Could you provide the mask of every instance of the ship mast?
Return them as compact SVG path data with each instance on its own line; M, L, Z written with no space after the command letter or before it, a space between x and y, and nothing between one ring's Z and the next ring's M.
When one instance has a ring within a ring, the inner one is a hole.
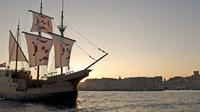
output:
M16 46L17 44L16 51L16 58L15 71L17 71L18 59L18 50L19 44L18 43L19 37L20 27L19 29L20 23L21 22L18 22L17 35L17 41Z
M37 80L39 80L40 72L40 66L37 66ZM40 10L40 14L42 14L42 7L43 9L42 5L43 7L43 2L42 4L43 0L41 0ZM38 33L40 38L41 36L41 32L39 28ZM38 42L38 38L37 41L37 46L39 45ZM38 57L37 55L36 59ZM37 48L37 49L38 49L39 48ZM38 61L37 62L38 64Z
M63 23L64 19L64 14L63 16L64 8L64 0L62 0L62 4L61 17L61 25L58 26L59 30L61 34L61 37L64 37L64 33L66 28L66 25L65 27ZM61 72L61 74L63 74L63 70L62 61L62 52L61 54L62 50L62 44L61 43L62 41L60 37L60 55L61 53L60 58Z

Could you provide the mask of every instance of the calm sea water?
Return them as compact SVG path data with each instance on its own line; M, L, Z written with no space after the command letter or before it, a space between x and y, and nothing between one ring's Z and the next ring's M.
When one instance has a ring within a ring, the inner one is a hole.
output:
M103 92L80 91L82 92L79 92L78 104L77 108L71 108L71 109L64 106L56 105L53 106L41 104L23 103L22 103L0 100L0 112L72 112L76 111L81 112L200 112L200 91L159 91L153 92L155 91L145 92L147 91L141 92L140 91L134 92L120 92L122 91L109 92L101 91Z

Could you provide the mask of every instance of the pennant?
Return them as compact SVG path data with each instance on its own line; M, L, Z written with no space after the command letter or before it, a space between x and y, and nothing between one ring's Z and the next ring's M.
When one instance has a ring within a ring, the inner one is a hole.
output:
M1 64L0 63L0 67L6 67L6 62Z

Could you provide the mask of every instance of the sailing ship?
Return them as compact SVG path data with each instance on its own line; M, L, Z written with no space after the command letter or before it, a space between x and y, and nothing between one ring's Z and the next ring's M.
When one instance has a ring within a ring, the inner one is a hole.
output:
M76 40L71 39L64 36L64 32L66 28L63 23L63 7L62 5L61 18L61 25L58 26L60 34L53 33L53 27L52 22L53 18L42 13L42 0L41 2L40 12L29 10L33 15L33 23L30 32L22 32L25 36L27 44L28 53L29 59L27 59L23 51L18 42L19 38L20 31L19 24L17 30L17 37L16 39L10 30L9 47L9 62L15 62L15 70L8 67L4 69L0 69L0 97L7 100L26 101L36 102L61 103L67 103L72 102L72 103L76 102L78 94L77 86L82 79L88 76L91 71L90 68L92 66L109 54L99 48L104 54L103 56L96 60L88 66L81 70L76 72L64 73L63 71L63 67L69 67L71 53L73 45ZM60 74L55 75L46 77L45 79L41 78L40 69L41 66L46 66L48 65L50 50L54 47L55 53L55 68L60 68ZM23 69L18 69L18 62L26 62L29 64L29 68L36 68L37 72L37 78L35 79L32 78L32 73L31 69L27 70ZM51 38L47 38L42 35L44 33L51 36ZM37 34L31 32L33 32L39 33Z

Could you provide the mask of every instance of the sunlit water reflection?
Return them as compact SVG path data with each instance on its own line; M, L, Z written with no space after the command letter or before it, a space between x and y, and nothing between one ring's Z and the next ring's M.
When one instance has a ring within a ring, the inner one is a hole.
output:
M152 91L146 92L148 91L139 92L141 91L133 92L126 92L116 91L112 92L108 91L100 91L96 92L86 91L83 91L79 92L79 97L77 103L78 106L74 108L69 108L66 106L57 105L53 105L26 103L21 103L9 101L0 100L0 112L72 112L76 111L81 112L198 112L200 109L200 91L155 91L157 92Z

